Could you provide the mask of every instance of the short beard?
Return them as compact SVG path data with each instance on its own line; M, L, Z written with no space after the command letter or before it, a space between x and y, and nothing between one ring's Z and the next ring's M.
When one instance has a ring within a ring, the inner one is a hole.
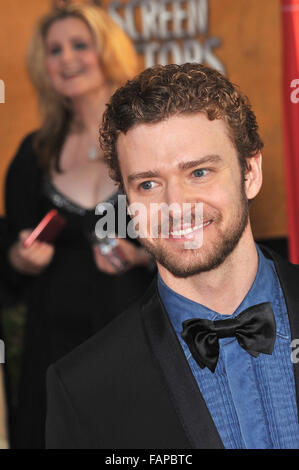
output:
M140 241L147 251L153 256L155 260L177 278L185 278L199 274L203 272L211 271L221 265L229 255L233 252L242 236L248 223L249 215L249 207L243 184L242 183L241 192L241 197L239 211L237 215L238 219L233 227L226 233L219 236L219 243L213 247L213 253L208 254L206 261L199 260L198 263L192 264L191 262L188 266L182 267L172 261L171 256L160 246L156 246L145 239L140 239ZM198 249L194 250L188 250L191 256L193 252L195 255L190 257L193 259L197 255Z

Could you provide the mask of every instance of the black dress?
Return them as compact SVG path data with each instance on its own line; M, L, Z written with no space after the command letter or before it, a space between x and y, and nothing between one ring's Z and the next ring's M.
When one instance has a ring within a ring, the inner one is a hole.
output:
M48 366L66 354L99 330L141 296L152 279L152 274L145 268L134 268L121 275L109 275L102 272L96 267L90 243L86 234L92 232L99 217L95 215L94 210L86 210L67 198L57 190L39 167L33 150L31 133L22 143L10 166L6 181L6 213L8 225L7 249L16 239L20 230L33 228L50 209L54 207L66 218L67 224L54 243L55 253L52 261L42 274L36 277L20 275L9 266L6 275L17 285L21 286L28 309L23 352L18 402L15 425L12 431L12 446L16 448L43 448L46 407L46 396L45 377Z

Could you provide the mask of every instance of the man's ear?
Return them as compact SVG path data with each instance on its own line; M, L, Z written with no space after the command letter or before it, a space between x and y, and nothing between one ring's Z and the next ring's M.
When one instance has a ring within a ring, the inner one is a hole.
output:
M260 151L257 154L251 157L246 158L247 166L244 176L244 186L246 195L248 200L255 198L259 192L261 188L262 184L262 155Z

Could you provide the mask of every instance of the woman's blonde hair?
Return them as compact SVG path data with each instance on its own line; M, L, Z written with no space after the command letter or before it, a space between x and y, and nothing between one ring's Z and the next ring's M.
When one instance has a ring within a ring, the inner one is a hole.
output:
M136 52L133 45L128 37L103 9L95 6L80 4L73 4L52 12L41 18L36 27L29 48L27 62L30 77L37 91L42 119L41 126L34 138L34 147L41 165L48 172L53 161L57 171L59 171L59 153L72 118L72 109L70 100L58 94L51 84L45 65L46 53L45 39L51 25L57 21L72 17L80 19L87 25L94 39L99 56L99 60L105 77L113 90L123 84L137 73L138 65Z

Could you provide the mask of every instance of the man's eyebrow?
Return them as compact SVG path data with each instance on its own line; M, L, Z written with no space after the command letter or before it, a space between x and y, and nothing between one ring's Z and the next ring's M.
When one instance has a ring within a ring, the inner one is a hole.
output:
M185 161L178 164L178 169L183 170L190 169L203 164L210 163L218 163L222 161L221 156L212 154L211 155L207 155L199 159L190 161ZM130 183L136 180L143 179L155 178L160 176L160 172L157 170L149 170L144 172L133 173L128 176L128 182Z
M151 178L158 177L160 173L158 171L152 170L148 170L148 171L137 173L133 173L128 176L128 182L132 182L135 180L147 178Z
M223 160L222 159L219 155L210 154L212 155L207 155L199 159L190 161L183 162L178 165L179 169L183 170L190 169L203 164L210 163L219 163Z

